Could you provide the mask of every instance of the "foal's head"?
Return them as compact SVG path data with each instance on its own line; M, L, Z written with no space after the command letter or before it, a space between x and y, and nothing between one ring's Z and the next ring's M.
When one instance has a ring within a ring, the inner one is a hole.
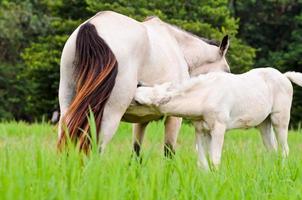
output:
M227 34L226 36L224 36L220 44L221 45L218 45L214 43L207 40L203 39L202 38L203 42L208 43L205 45L203 45L204 51L202 52L206 52L208 53L203 53L203 55L198 56L198 62L195 62L195 65L191 65L190 68L190 75L193 76L206 73L215 71L219 71L230 72L230 68L227 61L225 56L227 52L229 45L229 39Z

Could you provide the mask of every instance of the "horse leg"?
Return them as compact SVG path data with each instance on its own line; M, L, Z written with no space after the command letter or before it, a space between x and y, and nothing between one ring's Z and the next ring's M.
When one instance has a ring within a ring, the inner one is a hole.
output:
M292 99L292 95L279 93L279 95L275 97L275 99L273 107L273 111L270 117L273 126L276 134L278 143L281 145L282 151L282 155L283 157L287 157L289 153L289 149L287 140L288 136L288 129L290 118L290 114Z
M165 138L164 155L167 157L171 158L175 153L175 148L179 131L181 127L182 119L183 118L169 116L169 117L166 118L165 123Z
M101 141L100 152L103 153L108 143L109 143L116 132L119 125L121 119L123 115L123 112L121 111L116 110L112 109L106 109L111 112L109 115L107 114L103 116L101 128Z
M207 150L206 142L202 140L204 140L205 139L203 135L206 133L203 133L201 129L195 126L196 144L198 155L198 165L202 167L206 170L209 170L209 165L208 163L206 154Z
M282 113L283 112L273 113L271 116L272 123L276 133L278 142L281 146L282 150L282 153L283 157L287 157L289 153L289 149L287 140L288 136L288 130L290 115L290 111Z
M258 127L260 130L263 142L267 150L272 151L277 151L278 144L277 143L274 131L272 126L271 119L268 117L265 121L261 123Z
M133 124L133 149L137 157L141 156L140 155L140 151L144 136L146 127L147 127L148 123L148 122L144 123L137 123Z
M118 104L121 102L116 100L116 103L110 103L110 105L106 106L104 112L101 125L101 140L100 152L102 152L103 153L107 145L111 140L114 135L115 134L121 120L121 119L125 112L127 108L127 106L122 107ZM130 101L128 101L128 105L130 105ZM116 108L119 107L120 109Z
M61 131L62 127L62 120L70 105L76 93L74 76L73 63L75 51L75 42L72 41L75 40L75 35L74 33L70 36L70 40L67 41L64 47L61 58L60 67L60 79L58 95L59 99L60 113L60 117L58 129L58 138L60 138Z
M64 82L60 81L59 92L59 100L60 112L60 116L58 130L58 138L60 138L61 131L62 127L62 121L64 116L67 111L70 104L73 98L75 93L75 89L71 86L69 86Z
M137 80L136 73L133 72L133 69L137 69L134 65L125 67L125 65L119 65L124 67L121 69L129 69L121 71L119 66L119 71L120 75L117 76L114 87L108 101L105 106L101 124L101 142L100 151L103 153L106 147L106 145L110 142L118 127L122 117L126 111L132 100L134 96L136 90Z
M212 130L211 129L211 133L210 152L210 157L211 161L214 166L214 168L218 168L219 164L220 164L222 151L224 140L224 136L226 128L224 124L216 122Z
M210 146L211 136L209 132L207 131L202 131L202 134L199 136L201 136L201 140L202 140L205 151L208 156L210 153Z

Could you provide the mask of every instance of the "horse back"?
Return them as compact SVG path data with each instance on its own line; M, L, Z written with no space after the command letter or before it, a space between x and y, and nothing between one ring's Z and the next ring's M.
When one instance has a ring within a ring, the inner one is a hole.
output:
M129 66L129 62L134 64L130 66L135 66L143 64L144 61L149 52L149 43L147 33L145 27L139 22L131 18L121 14L115 12L109 11L104 11L97 14L88 21L93 24L94 24L96 28L99 35L105 40L112 50L117 58L118 62L120 63L119 70L123 70L123 66ZM130 69L125 69L126 70Z
M175 81L177 82L189 78L187 65L182 52L176 40L166 27L165 23L158 18L155 17L147 21L139 22L129 17L110 11L105 11L98 14L90 20L90 23L94 24L99 34L109 45L116 56L119 63L133 63L138 66L137 75L138 80L150 84L157 84L169 81ZM119 70L122 70L123 65L119 64Z
M171 33L168 28L165 22L156 17L153 17L148 20L142 23L147 31L150 48L149 51L149 55L144 66L142 67L139 79L143 82L149 84L158 84L169 81L178 82L189 78L188 67L186 62L182 51L178 43L175 38Z

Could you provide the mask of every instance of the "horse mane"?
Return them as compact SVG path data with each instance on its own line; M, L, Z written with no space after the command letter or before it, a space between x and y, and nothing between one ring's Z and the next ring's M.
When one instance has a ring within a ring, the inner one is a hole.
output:
M206 43L210 45L213 45L219 47L220 43L219 42L215 40L209 39L203 37L199 37L199 36L194 34L179 27L175 25L169 24L167 22L167 24L176 29L182 32L198 39L201 40Z
M220 43L218 41L211 39L209 39L201 37L195 36L208 44L213 45L219 47Z
M143 21L143 22L151 20L155 18L160 18L154 15L150 15L152 16L147 16Z
M202 37L200 37L179 27L175 25L162 21L158 16L152 15L151 16L147 16L143 21L144 22L149 21L156 18L157 19L158 19L162 22L182 32L198 39L201 40L206 43L210 45L213 45L219 47L220 43L219 42L215 40L209 39Z

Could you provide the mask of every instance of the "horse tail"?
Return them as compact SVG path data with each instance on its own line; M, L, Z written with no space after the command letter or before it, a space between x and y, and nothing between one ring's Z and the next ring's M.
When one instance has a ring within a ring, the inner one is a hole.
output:
M105 105L113 89L118 70L118 63L114 54L108 45L98 34L94 25L88 22L80 27L77 35L75 56L74 73L76 85L76 91L75 96L62 120L62 124L60 136L58 143L58 148L61 149L66 145L68 137L78 145L79 149L87 153L90 150L91 142L89 138L90 134L90 129L88 121L88 110L91 109L95 118L95 123L97 130L97 141L99 138L102 118Z
M300 86L301 88L302 86L302 73L298 72L286 72L284 75L292 82Z

